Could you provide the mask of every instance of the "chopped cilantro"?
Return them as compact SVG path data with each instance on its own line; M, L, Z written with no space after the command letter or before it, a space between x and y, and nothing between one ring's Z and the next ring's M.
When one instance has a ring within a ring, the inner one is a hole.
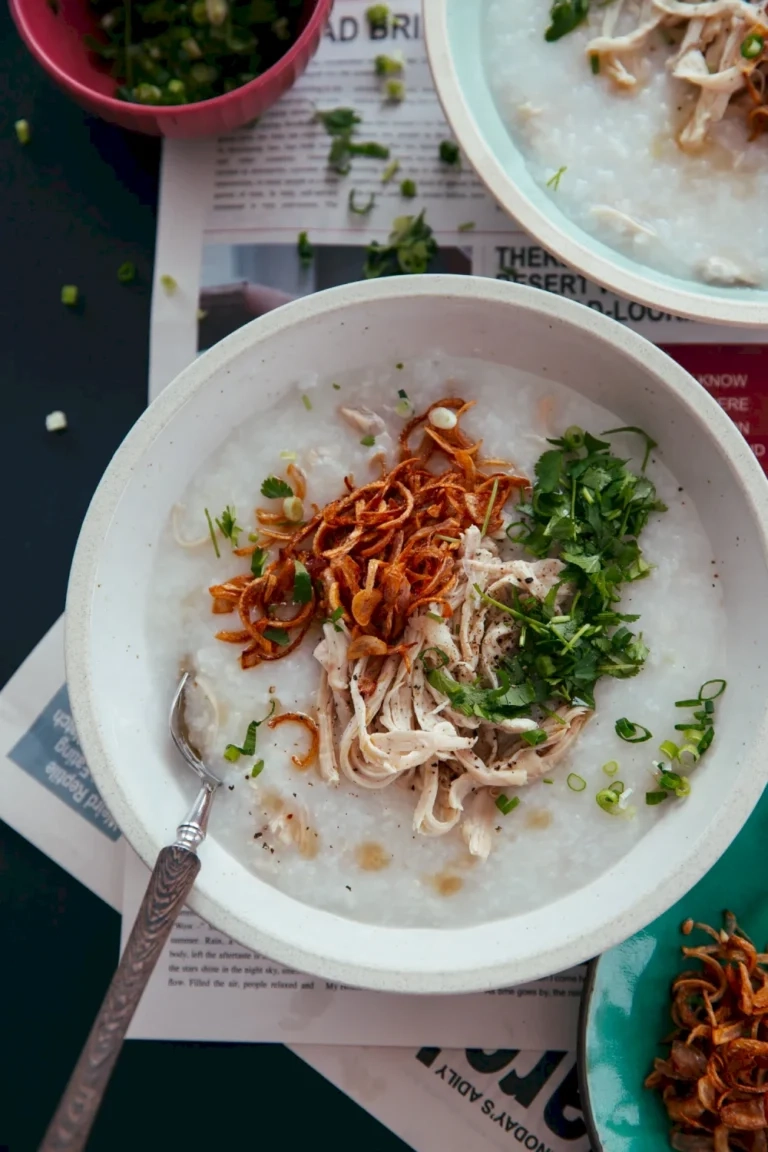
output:
M554 42L572 31L586 20L589 10L590 0L554 0L550 9L550 24L545 32L545 41Z
M414 180L407 177L406 179L402 180L400 186L400 194L405 198L415 198L417 194L417 186Z
M299 261L302 267L308 267L314 259L315 251L314 247L308 238L308 234L305 230L299 233L297 243L297 249Z
M257 734L257 729L271 717L275 709L275 704L273 700L270 712L261 720L252 720L248 726L246 737L242 746L237 746L233 744L228 744L224 751L224 758L231 762L235 762L239 759L240 755L251 756L255 753Z
M293 496L293 489L283 480L274 476L270 476L262 483L260 491L262 496L269 499L283 498Z
M298 560L294 562L294 579L292 599L295 604L308 604L312 599L312 583L308 572L304 564Z
M258 578L262 576L266 560L268 555L267 551L257 546L251 556L251 571L254 577Z
M264 637L281 647L286 646L290 643L290 638L286 630L275 628L266 628L263 633Z
M402 216L395 219L386 245L374 241L367 247L363 275L367 279L393 275L426 273L438 250L431 227L426 223L424 210L417 216Z
M241 526L237 524L235 508L228 505L222 513L220 517L216 519L216 524L224 537L230 541L234 549L238 546L239 534L244 530Z
M438 153L440 161L449 166L460 167L461 161L459 146L453 141L447 140L442 140L439 145Z

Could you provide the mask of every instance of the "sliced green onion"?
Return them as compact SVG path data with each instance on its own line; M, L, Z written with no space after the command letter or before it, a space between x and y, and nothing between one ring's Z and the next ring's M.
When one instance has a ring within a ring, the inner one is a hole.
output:
M260 758L253 766L250 774L251 778L255 778L260 775L264 768L264 760Z
M619 801L619 794L611 788L598 791L595 798L598 805L602 810L610 814L614 814L617 808Z
M567 170L567 166L561 166L546 182L546 186L552 188L555 192L559 187L560 181L562 177Z
M698 708L702 702L699 698L694 699L688 699L677 701L675 703L675 707Z
M611 760L602 765L602 770L607 776L612 777L619 771L619 763L615 760Z
M620 779L610 784L608 790L614 792L615 794L620 796L624 791L625 787L624 783Z
M396 414L402 418L407 418L413 413L413 407L407 394L404 389L398 389L398 395L399 399L395 409Z
M754 60L762 54L765 42L763 36L757 33L752 33L742 41L740 49L742 57L748 60Z
M285 630L274 628L266 628L263 633L264 637L278 645L279 647L286 646L290 643L290 638L288 634Z
M542 783L546 785L550 785L555 784L553 780L549 778L542 778Z
M623 717L615 722L615 730L618 736L626 742L633 743L638 743L645 742L652 739L652 732L647 728Z
M701 754L699 750L698 743L686 743L680 749L678 759L685 767L692 767L700 758Z
M310 398L304 393L301 398L304 406L307 411L312 411L312 404Z
M443 616L433 612L429 611L425 614L428 618L440 623L444 622Z
M209 511L206 507L204 510L208 525L211 539L217 559L220 558L220 552L216 538L212 519Z
M332 386L334 390L339 390L341 389L341 385L337 383L333 382Z
M168 274L162 274L160 277L160 282L167 295L171 296L178 290L178 284L174 277Z
M78 301L79 292L77 286L73 285L64 285L61 289L61 300L62 304L71 307L75 306Z
M363 446L367 447L371 447L375 445L375 436L371 434L367 434L361 438L360 443Z
M594 53L590 55L590 64L592 73L595 75L599 74L600 70L600 58L599 54Z
M393 77L385 82L385 89L386 99L391 103L400 103L404 101L406 93L406 87L404 81Z
M659 749L668 759L673 760L677 759L679 754L679 747L673 742L668 740L663 742L659 745Z
M711 726L706 729L698 744L698 748L699 754L703 754L710 746L714 737L714 728Z
M666 800L668 793L664 791L652 791L646 793L646 805L651 806L657 805Z
M400 162L397 160L392 160L386 167L383 172L381 178L381 183L385 184L389 183L399 170L400 166Z
M497 476L493 482L491 493L487 507L481 531L481 538L485 536L492 516L493 508L496 499L499 483Z
M26 119L20 119L15 122L14 126L18 142L23 145L25 145L29 143L31 136L30 125Z
M566 783L571 791L580 792L586 789L586 781L580 776L574 773L570 773L567 778Z
M132 283L136 277L136 265L128 260L119 266L117 273L118 282L125 284Z
M716 699L725 691L727 685L727 681L723 679L717 678L705 682L701 687L699 691L699 700L704 702ZM704 691L711 685L719 685L720 687L715 691Z
M682 777L678 774L672 771L662 771L659 778L659 784L664 790L674 791L681 785Z
M715 710L714 703L712 698L705 698L704 703L704 711L706 715L713 715Z
M504 815L508 814L520 804L520 799L517 797L508 798L505 794L501 794L496 800L495 803L498 810Z
M279 454L280 458L291 461L295 461L297 458L297 453L292 451L282 450Z
M469 232L474 230L477 224L473 221L468 221L463 223L462 223L457 226L457 231L461 233Z
M686 739L698 739L703 733L703 729L693 727L689 721L674 725L674 729L683 733Z
M283 499L283 509L286 519L292 523L298 523L303 520L304 512L304 508L302 500L298 497L293 495Z
M401 181L400 188L400 193L403 198L415 198L417 194L417 185L413 179L408 178Z
M702 708L693 713L694 719L698 721L703 721L708 723L710 715L706 710Z

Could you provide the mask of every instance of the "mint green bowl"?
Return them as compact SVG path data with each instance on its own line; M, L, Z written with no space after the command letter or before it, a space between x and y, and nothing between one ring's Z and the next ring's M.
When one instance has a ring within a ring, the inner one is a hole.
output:
M693 889L648 927L594 961L583 994L580 1034L580 1060L581 1100L592 1142L592 1152L658 1152L668 1147L669 1124L658 1094L643 1089L643 1082L652 1067L653 1057L668 1052L657 1043L673 1029L669 1012L671 981L683 969L681 923L689 916L719 928L725 908L735 912L741 926L760 948L768 942L768 900L763 862L768 836L768 791L764 793L753 814L729 849Z
M482 66L484 55L482 39L484 16L489 0L424 0L425 36L433 77L445 114L464 153L495 199L528 233L563 262L604 287L653 308L707 322L757 327L768 326L768 291L741 287L723 288L688 279L672 277L619 253L575 225L536 183L498 111Z

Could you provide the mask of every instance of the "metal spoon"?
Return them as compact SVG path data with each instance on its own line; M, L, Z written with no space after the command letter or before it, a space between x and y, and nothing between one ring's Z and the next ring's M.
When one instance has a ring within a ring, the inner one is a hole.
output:
M82 1152L103 1097L129 1025L177 916L184 904L201 866L196 852L205 838L213 798L220 781L206 766L189 739L184 717L185 690L192 677L184 672L171 706L169 722L171 738L182 756L203 783L185 820L178 826L175 842L160 852L127 944L79 1059L38 1152Z

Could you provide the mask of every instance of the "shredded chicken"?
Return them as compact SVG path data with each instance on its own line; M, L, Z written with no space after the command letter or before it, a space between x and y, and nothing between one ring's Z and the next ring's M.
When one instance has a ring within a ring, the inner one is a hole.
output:
M622 90L637 87L643 60L660 34L677 47L667 63L672 76L690 86L697 96L693 111L679 132L678 143L682 149L697 150L706 142L711 127L723 119L733 98L746 96L749 125L753 136L768 127L768 103L764 99L768 54L764 43L768 33L767 0L640 0L617 0L606 6L600 33L588 41L585 51L595 67Z
M328 621L314 655L324 670L318 695L320 772L329 784L345 778L359 788L378 789L402 780L418 794L413 819L414 832L429 836L442 836L459 824L470 854L485 859L490 852L497 811L494 803L502 788L520 788L546 774L566 752L591 714L587 707L562 705L539 722L527 717L487 720L451 709L449 698L430 684L427 673L431 651L443 654L445 670L459 683L482 682L495 688L497 660L516 651L517 628L508 615L478 595L475 585L502 603L509 589L516 588L543 600L558 581L563 565L559 560L503 560L494 545L475 525L464 532L456 582L448 595L457 632L428 605L409 620L401 646L407 655L365 656L348 665L350 634L346 626ZM547 738L534 748L522 739L522 733L540 728ZM559 603L568 598L566 584L558 590Z

